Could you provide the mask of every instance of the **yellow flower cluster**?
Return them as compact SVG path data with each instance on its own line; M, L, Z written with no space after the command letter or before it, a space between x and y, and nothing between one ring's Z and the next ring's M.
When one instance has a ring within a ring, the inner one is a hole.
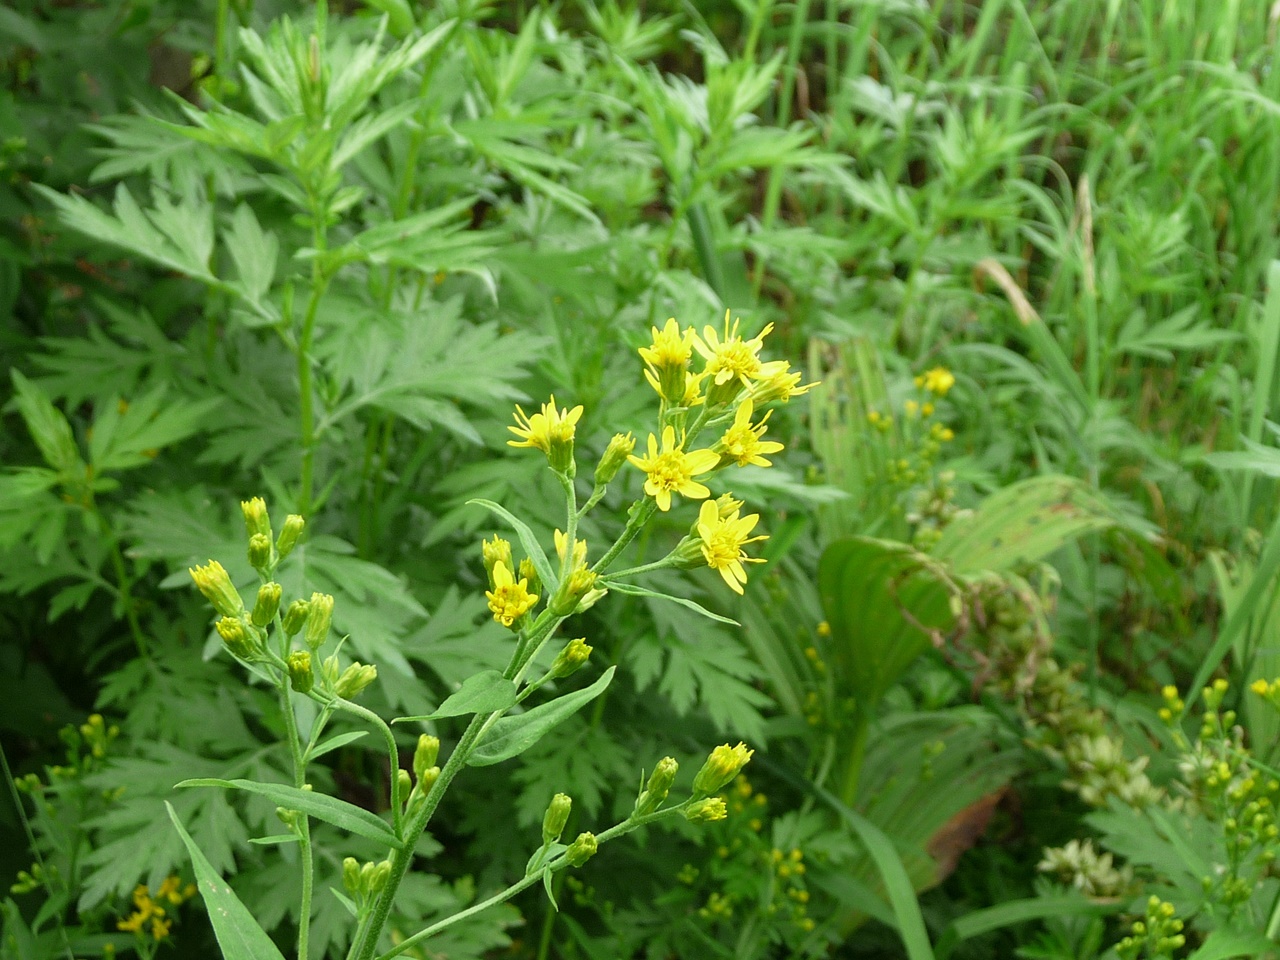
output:
M165 939L170 933L172 922L161 903L167 903L172 907L178 906L196 894L196 887L192 884L183 885L179 877L171 875L162 882L153 899L147 885L137 885L132 896L134 910L128 917L117 922L117 929L143 935L144 928L149 928L150 936L157 941Z

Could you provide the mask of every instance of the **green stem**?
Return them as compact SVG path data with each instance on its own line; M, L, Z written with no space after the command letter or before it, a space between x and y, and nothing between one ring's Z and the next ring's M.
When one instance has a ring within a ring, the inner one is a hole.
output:
M627 523L618 539L592 568L597 574L603 574L623 549L631 543L655 513L657 509L656 501L652 498L646 498L628 519Z
M334 706L361 718L377 727L382 734L387 748L389 764L390 792L390 802L392 810L394 830L399 838L403 839L402 828L402 799L400 795L398 772L400 768L399 759L399 752L391 729L377 714L353 702L340 698L335 698L332 702Z
M595 507L604 496L607 490L607 485L597 485L588 499L577 511L577 516L579 519L586 515L589 511Z
M313 203L313 245L317 253L312 266L311 289L298 340L297 359L300 396L300 436L303 449L299 493L297 508L301 515L308 518L312 505L312 498L316 431L312 391L311 351L318 308L329 282L328 272L320 266L327 240L323 224L327 214L317 203Z
M672 554L661 559L650 563L618 571L610 575L613 580L619 578L671 567Z
M855 721L855 729L841 793L841 800L846 805L852 807L856 799L868 739L869 722L860 708Z
M557 474L565 493L567 506L566 535L564 555L561 559L559 581L561 585L565 584L570 573L573 559L578 518L576 491L573 478L565 475Z
M113 570L116 575L118 596L140 657L146 662L150 662L149 646L137 616L136 605L131 592L132 580L128 575L127 570L118 540L113 537L110 554Z
M298 813L295 825L298 831L302 871L302 891L298 938L298 960L307 960L309 951L309 929L313 888L314 867L309 832L309 818L304 814ZM304 788L306 763L301 744L289 691L289 677L287 672L280 676L278 687L294 773L294 786L299 789Z

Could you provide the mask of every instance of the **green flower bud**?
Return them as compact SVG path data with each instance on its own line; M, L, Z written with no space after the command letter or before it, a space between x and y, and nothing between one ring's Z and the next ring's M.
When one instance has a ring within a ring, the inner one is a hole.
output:
M283 619L283 628L286 636L292 637L298 633L306 623L309 615L309 604L303 600L294 600L286 609Z
M401 769L397 771L398 791L398 795L402 798L407 798L413 787L412 778L410 774L407 770Z
M572 571L559 588L549 604L552 613L557 616L568 616L577 610L581 601L594 590L598 574L583 566Z
M678 762L670 757L665 757L658 763L650 777L645 789L637 799L633 816L644 816L656 811L666 799L678 770Z
M627 461L628 456L634 451L635 439L630 433L613 435L595 470L594 483L596 487L605 486L613 480L620 469Z
M418 783L416 789L423 798L428 794L439 776L441 771L439 766L434 766L424 769L418 777Z
M360 873L360 891L362 895L367 897L369 893L377 866L372 862L367 862L362 865Z
M370 895L376 895L382 892L385 888L389 879L392 865L389 860L384 860L375 866L370 878L368 891Z
M225 617L238 617L245 610L242 598L232 583L225 569L216 561L210 560L207 565L190 569L189 572L200 591L213 606L217 612Z
M251 565L255 570L264 572L270 567L272 555L272 545L270 537L261 534L255 534L249 539L248 558Z
M265 502L262 497L255 497L250 500L240 502L245 521L247 535L251 538L256 535L262 535L270 539L272 531Z
M360 865L354 857L345 857L342 864L342 880L344 889L353 897L357 896L360 891Z
M570 641L558 654L550 669L551 676L557 679L567 677L578 671L586 664L593 649L582 637Z
M416 778L421 781L426 771L435 765L438 755L440 742L437 737L426 734L421 734L416 745L413 761L413 770Z
M589 832L582 832L565 852L566 861L573 867L580 867L596 853L598 845L595 836Z
M333 690L337 683L340 675L340 669L337 655L331 655L322 662L321 671L321 678L326 689Z
M685 817L690 823L697 824L718 821L726 818L727 812L725 801L718 797L711 797L696 802L685 809Z
M372 665L363 665L358 662L352 662L340 676L334 685L334 691L337 696L343 699L352 699L376 679L377 673L376 667Z
M277 557L282 560L292 552L305 526L305 519L299 515L291 514L287 516L276 544Z
M535 566L530 558L526 557L519 562L517 580L523 579L527 581L527 589L530 594L541 595L542 584Z
M514 569L510 542L495 535L493 539L482 541L482 556L488 582L491 590L496 588L493 573L495 566L501 561L508 571Z
M276 615L281 601L282 589L279 583L270 582L260 586L251 616L252 622L259 627L265 627L271 623Z
M286 661L292 688L298 692L304 694L310 691L314 684L314 678L311 654L306 651L293 651L288 656Z
M254 660L257 653L255 639L246 628L242 620L238 617L224 617L215 623L216 629L227 648L232 654L244 660Z
M542 831L543 844L548 845L559 840L571 812L572 802L570 797L562 793L557 793L550 802L544 816Z
M305 635L305 640L308 646L314 650L322 646L327 638L331 623L334 604L334 598L330 595L317 593L313 593L310 599Z
M275 810L276 815L280 822L292 830L296 824L298 814L297 811L281 806L277 806Z
M754 751L748 749L741 741L736 747L730 747L726 744L715 748L696 777L694 783L694 795L715 793L734 778L750 759Z

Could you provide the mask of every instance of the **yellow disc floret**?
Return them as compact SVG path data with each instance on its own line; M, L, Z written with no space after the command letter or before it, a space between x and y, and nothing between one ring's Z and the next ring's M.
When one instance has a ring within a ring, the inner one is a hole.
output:
M643 458L631 455L629 461L648 475L644 487L645 494L653 497L661 510L669 511L673 492L691 499L705 499L710 496L710 490L693 479L697 476L709 472L719 464L719 455L708 449L686 451L676 443L674 427L668 425L663 430L661 452L656 437L651 433L648 442L648 456Z
M762 455L779 452L784 448L782 443L774 441L764 441L760 439L767 430L766 422L771 412L767 412L760 422L754 425L750 422L755 408L751 400L747 399L738 407L733 424L727 429L718 446L723 451L723 455L740 466L751 464L768 467L773 464Z
M696 527L700 542L700 548L708 566L719 573L731 589L740 594L747 579L744 563L764 561L759 558L749 558L742 549L745 544L767 539L766 536L749 536L759 521L759 514L752 514L741 518L737 509L726 517L722 517L714 501L706 501L701 507Z
M489 608L494 613L494 620L509 628L538 602L539 596L529 593L527 580L523 578L516 581L504 562L498 561L493 568L493 590L486 592Z

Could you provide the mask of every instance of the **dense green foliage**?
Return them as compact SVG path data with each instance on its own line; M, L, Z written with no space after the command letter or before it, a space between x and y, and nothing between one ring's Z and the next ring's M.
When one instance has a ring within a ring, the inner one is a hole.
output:
M402 795L384 739L357 714L339 712L309 771L315 800L252 789L174 789L188 779L295 784L290 748L318 708L277 675L232 657L187 569L218 558L238 587L258 589L237 504L262 495L275 518L305 516L305 536L276 575L287 598L329 594L343 661L378 665L360 703L373 715L432 719L390 727L399 768L412 769L419 732L465 744L469 726L441 703L515 662L510 632L490 616L486 535L550 545L615 431L648 438L657 404L639 355L670 316L700 332L731 314L820 386L772 410L767 437L787 450L708 482L762 516L744 597L711 569L646 568L683 544L697 510L661 512L629 543L627 504L646 503L643 473L627 464L578 530L593 549L621 538L640 585L569 616L565 632L595 646L587 668L546 688L576 707L543 735L460 775L416 848L380 950L532 876L539 848L557 871L403 955L466 958L1214 958L1280 956L1280 663L1277 362L1280 357L1280 67L1271 5L1230 0L881 0L533 3L245 0L12 0L0 17L0 727L7 795L0 808L0 959L220 956L205 903L284 955L298 942L306 844L316 849L309 955L348 957L357 898L343 858L378 863L399 840ZM674 756L684 797L707 750L728 739L757 751L718 822L653 821L581 864L538 832L553 794L573 797L566 836L629 818L657 758ZM515 403L531 411L550 396L585 411L577 426L578 488L533 451L507 447ZM479 498L529 523L525 539ZM306 832L275 810L303 804Z

